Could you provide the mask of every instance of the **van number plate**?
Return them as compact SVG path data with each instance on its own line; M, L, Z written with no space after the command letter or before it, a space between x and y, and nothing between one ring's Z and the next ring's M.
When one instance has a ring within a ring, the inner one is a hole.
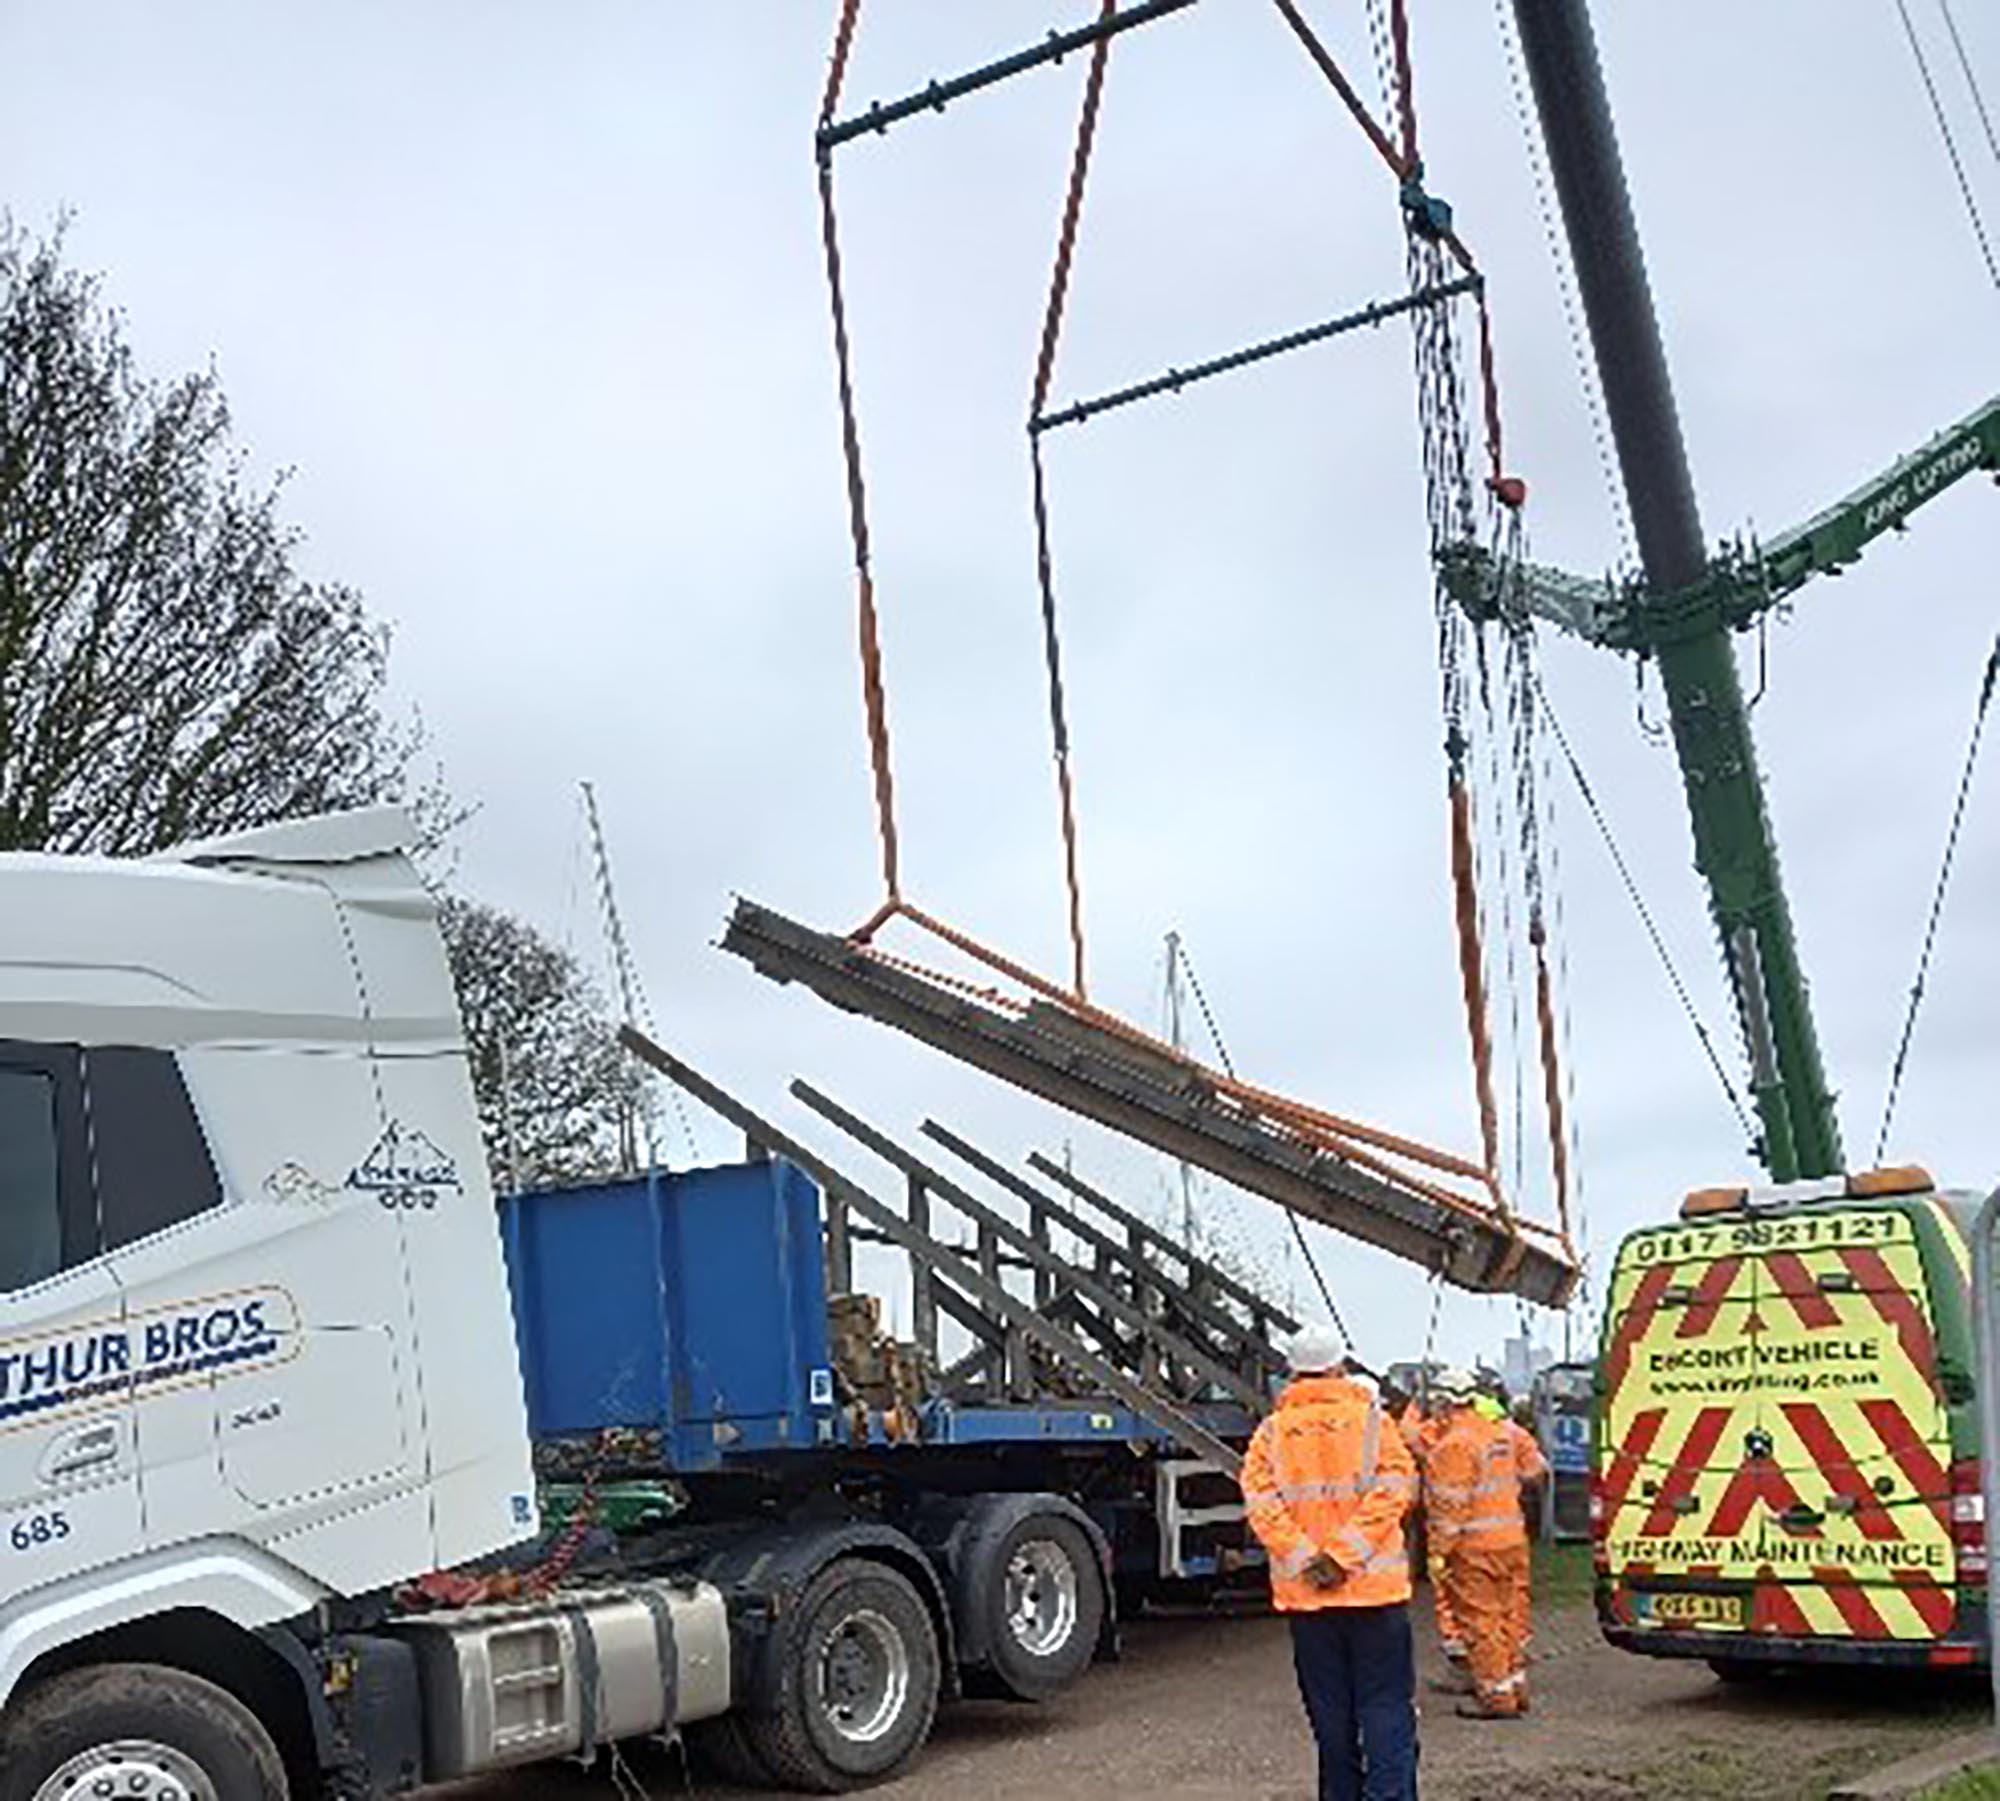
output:
M1737 1595L1673 1591L1669 1592L1638 1592L1633 1597L1636 1616L1641 1623L1660 1626L1687 1626L1741 1630L1745 1623L1745 1597Z

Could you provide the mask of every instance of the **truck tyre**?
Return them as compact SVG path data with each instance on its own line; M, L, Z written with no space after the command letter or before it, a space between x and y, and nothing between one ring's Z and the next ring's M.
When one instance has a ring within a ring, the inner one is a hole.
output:
M703 1769L724 1782L740 1787L763 1788L772 1786L773 1774L751 1746L743 1717L733 1713L691 1724L684 1730L691 1755Z
M287 1782L279 1751L257 1719L230 1693L202 1679L161 1665L124 1664L72 1671L38 1686L14 1707L0 1730L0 1801L287 1801Z
M1009 1529L982 1574L981 1605L992 1671L1010 1696L1033 1702L1051 1697L1079 1678L1095 1656L1104 1624L1106 1600L1098 1556L1084 1530L1073 1521L1049 1512L1022 1518Z
M778 1785L811 1792L840 1793L888 1776L924 1742L934 1718L941 1685L941 1660L931 1616L910 1580L886 1565L848 1557L832 1563L815 1577L786 1616L779 1651L779 1690L774 1707L744 1714L745 1741Z

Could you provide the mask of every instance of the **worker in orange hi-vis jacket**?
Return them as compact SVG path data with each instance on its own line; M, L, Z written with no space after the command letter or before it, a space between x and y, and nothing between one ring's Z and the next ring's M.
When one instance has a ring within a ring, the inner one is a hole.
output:
M1531 1428L1532 1413L1525 1400L1516 1404L1506 1424L1514 1449L1522 1487L1521 1498L1524 1521L1531 1543L1537 1532L1537 1510L1530 1504L1532 1486L1548 1479L1549 1467ZM1524 1559L1515 1596L1515 1611L1522 1657L1525 1664L1532 1646L1531 1565Z
M1449 1587L1464 1631L1473 1695L1456 1710L1471 1718L1512 1718L1529 1710L1524 1643L1528 1621L1529 1544L1521 1503L1524 1454L1511 1421L1484 1419L1474 1407L1475 1385L1470 1373L1454 1369L1441 1376L1438 1387L1447 1409L1444 1427L1427 1461L1425 1489L1427 1523L1433 1552L1444 1559Z
M1249 1523L1268 1552L1274 1605L1290 1622L1297 1679L1318 1748L1320 1801L1416 1801L1417 1752L1413 1654L1408 1610L1411 1588L1403 1521L1416 1496L1415 1464L1403 1437L1371 1388L1353 1378L1339 1343L1328 1329L1307 1326L1287 1349L1293 1378L1253 1437L1240 1476Z
M1422 1531L1421 1512L1416 1522L1424 1542L1425 1560L1441 1651L1454 1674L1451 1680L1432 1685L1452 1692L1462 1691L1466 1657L1464 1639L1442 1558L1429 1542L1428 1531ZM1417 1398L1410 1399L1397 1422L1415 1458L1421 1476L1444 1425L1444 1410L1433 1397L1428 1406Z

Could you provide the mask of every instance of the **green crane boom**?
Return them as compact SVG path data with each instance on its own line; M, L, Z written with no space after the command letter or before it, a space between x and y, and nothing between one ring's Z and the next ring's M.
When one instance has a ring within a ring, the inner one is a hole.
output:
M1739 1003L1763 1137L1762 1157L1777 1180L1837 1173L1841 1155L1831 1099L1821 1073L1807 997L1776 874L1763 796L1726 634L1745 629L1819 575L1840 575L1881 535L1902 530L1913 513L1970 474L2000 474L2000 396L1804 523L1763 545L1742 539L1721 545L1695 583L1662 595L1638 580L1596 580L1537 565L1503 588L1485 551L1463 545L1447 554L1446 571L1454 592L1475 617L1491 618L1516 605L1597 646L1655 658L1676 707L1676 735L1701 872Z

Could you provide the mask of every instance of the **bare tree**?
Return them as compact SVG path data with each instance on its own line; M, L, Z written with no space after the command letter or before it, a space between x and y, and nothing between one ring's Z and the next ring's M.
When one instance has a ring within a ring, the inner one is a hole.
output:
M62 263L59 238L36 242L0 216L0 847L131 853L278 818L402 795L415 744L414 728L391 719L384 705L387 641L350 587L310 581L295 565L301 537L277 517L278 485L252 486L213 369L162 385L142 377L96 282Z
M483 903L447 894L440 915L466 1030L485 1146L496 1189L502 1192L600 1176L633 1166L641 1151L648 1119L648 1092L641 1072L619 1047L604 999L574 957L518 918Z

